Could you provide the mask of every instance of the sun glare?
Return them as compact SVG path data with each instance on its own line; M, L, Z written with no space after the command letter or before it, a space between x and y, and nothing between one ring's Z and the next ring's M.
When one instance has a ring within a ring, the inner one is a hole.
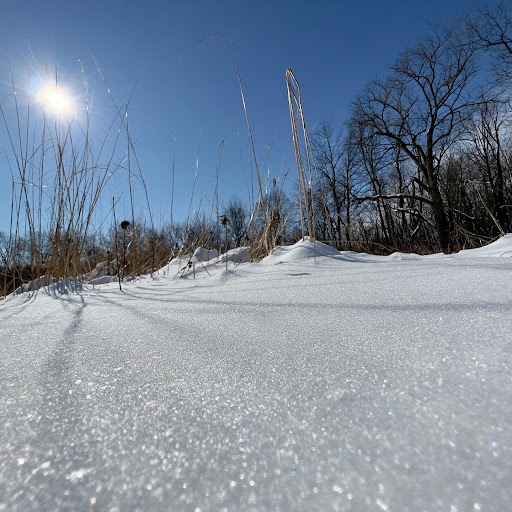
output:
M71 99L66 90L53 86L45 86L41 91L39 95L39 103L46 109L55 113L56 114L65 113L69 111L71 107Z
M64 95L60 91L54 90L56 91L48 91L45 95L45 101L47 105L54 109L60 110L66 107L67 101Z

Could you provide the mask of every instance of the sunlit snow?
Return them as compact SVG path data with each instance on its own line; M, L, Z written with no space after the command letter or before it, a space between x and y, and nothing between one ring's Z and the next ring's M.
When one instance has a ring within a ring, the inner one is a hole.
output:
M289 511L491 512L512 510L512 234L487 247L451 255L416 256L396 253L386 258L336 250L306 241L276 251L261 262L244 263L248 252L233 251L228 259L204 252L168 265L156 275L130 283L90 284L77 293L63 286L1 301L0 313L0 511Z

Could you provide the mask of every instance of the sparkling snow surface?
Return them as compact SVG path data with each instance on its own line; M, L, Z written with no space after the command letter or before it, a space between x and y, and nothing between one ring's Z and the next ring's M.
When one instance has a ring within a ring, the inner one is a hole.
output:
M0 511L283 511L499 512L512 511L512 261L511 235L482 250L424 257L396 253L388 258L337 252L317 243L315 260L310 242L279 250L260 263L196 266L196 278L175 279L179 263L171 264L156 276L125 285L121 293L116 283L89 288L79 293L21 295L0 305Z

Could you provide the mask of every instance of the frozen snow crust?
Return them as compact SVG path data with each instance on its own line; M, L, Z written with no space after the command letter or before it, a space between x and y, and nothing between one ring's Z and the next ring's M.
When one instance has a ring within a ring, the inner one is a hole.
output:
M176 278L188 260L173 261L156 275L118 287L117 282L88 287L78 292L65 287L16 296L0 305L0 511L281 511L497 512L512 510L512 259L512 238L509 234L489 246L453 255L422 256L397 254L381 257L339 251L307 241L279 249L259 263L234 263L247 260L247 249L212 258L197 254L196 273Z

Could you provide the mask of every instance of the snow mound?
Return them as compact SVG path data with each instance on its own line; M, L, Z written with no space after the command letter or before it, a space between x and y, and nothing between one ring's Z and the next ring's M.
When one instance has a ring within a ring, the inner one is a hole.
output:
M89 273L83 276L83 280L88 284L97 285L109 283L112 279L116 279L115 278L117 263L117 259L112 261L105 261L98 263L94 269Z
M509 233L495 241L481 248L463 250L456 254L465 257L512 257L512 233Z
M44 275L30 282L22 284L13 292L13 296L29 292L35 292L46 287L49 294L62 293L71 293L82 290L84 283L95 285L104 284L109 282L113 279L116 260L109 262L105 261L98 263L93 270L76 278L72 277L58 280Z
M112 282L115 278L115 276L109 275L103 275L103 276L92 279L88 281L87 280L87 284L95 286L95 285L99 285L106 284Z
M16 296L25 293L37 292L42 289L46 290L48 294L53 295L59 294L62 295L77 292L83 290L83 284L79 279L73 278L69 278L58 280L58 281L52 278L50 279L46 276L41 276L40 278L29 283L21 284L12 294L12 296Z
M246 263L251 261L251 248L247 246L248 247L240 247L229 250L228 252L221 255L220 261L225 262L227 258L227 260L237 264L242 263Z
M395 252L388 256L388 259L393 260L401 261L404 260L416 260L421 258L422 256L419 255L415 253L409 253Z
M240 247L232 249L225 253L221 254L215 249L209 250L202 248L197 248L192 257L181 258L171 261L167 268L178 263L177 272L181 277L186 277L193 276L194 279L204 273L211 276L211 272L218 268L222 268L228 262L235 265L242 263L246 263L251 261L251 247Z
M261 263L274 265L281 263L293 263L300 262L318 257L340 257L341 252L324 243L311 241L308 236L291 246L282 246L278 247L268 256L263 259Z
M194 252L192 259L193 263L195 261L206 262L219 257L219 251L216 249L206 249L202 247L198 247Z

